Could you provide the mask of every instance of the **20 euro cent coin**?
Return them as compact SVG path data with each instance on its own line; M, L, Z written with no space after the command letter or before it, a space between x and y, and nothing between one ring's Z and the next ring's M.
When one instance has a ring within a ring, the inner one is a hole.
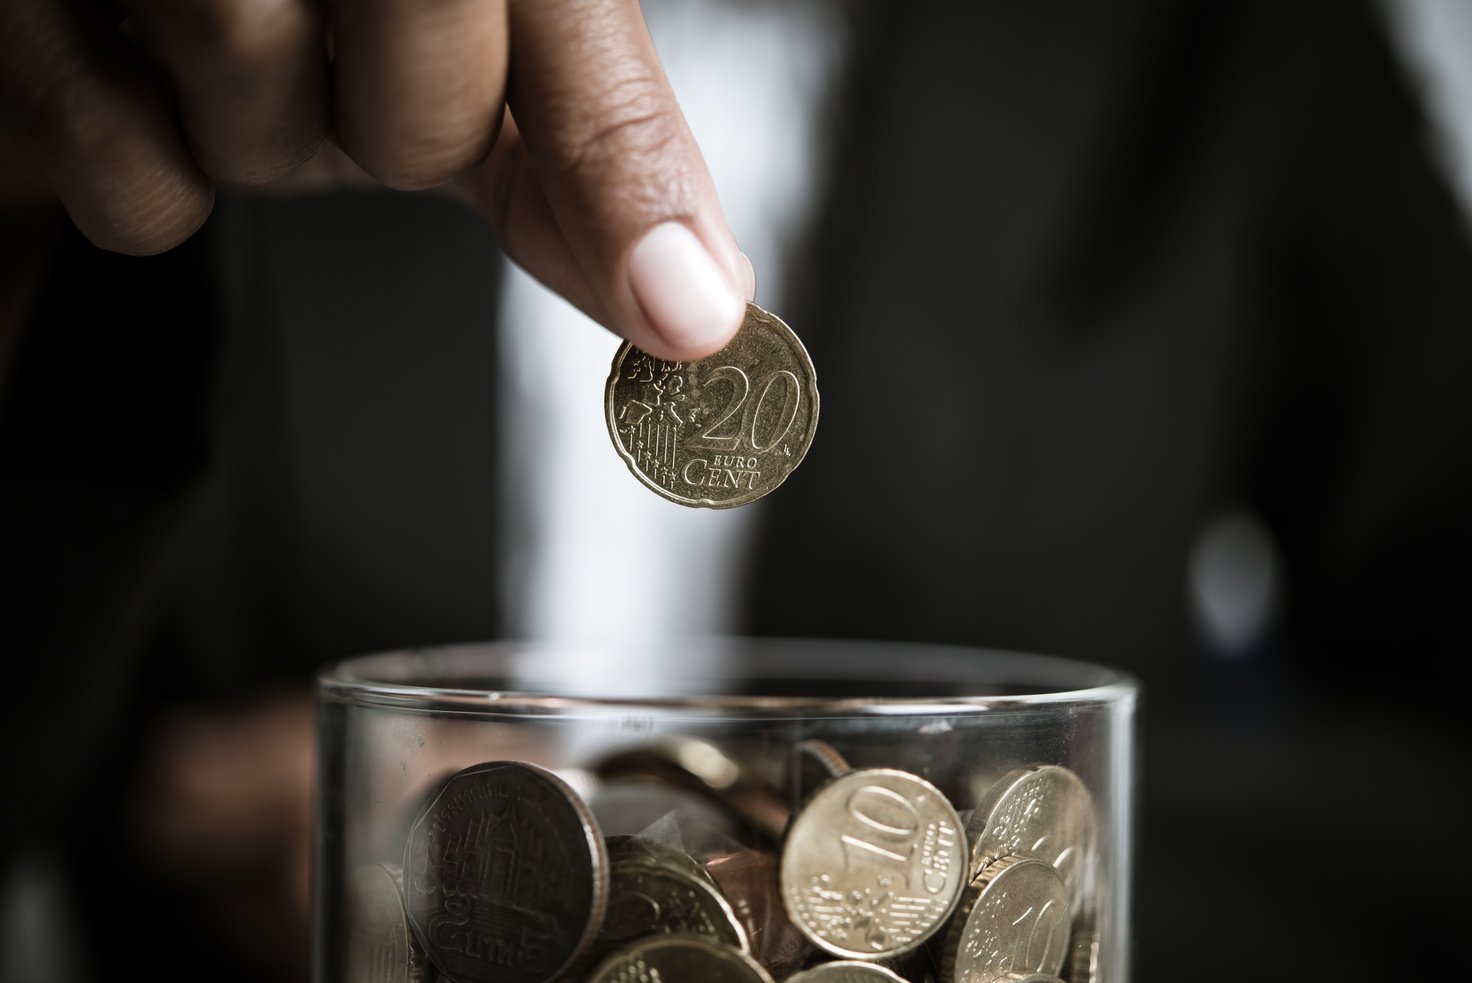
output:
M605 393L606 423L615 448L633 475L667 500L691 507L728 508L750 503L777 488L801 462L813 439L820 410L815 374L809 354L793 331L781 319L750 303L742 326L727 347L697 362L675 362L658 359L625 342L615 354Z

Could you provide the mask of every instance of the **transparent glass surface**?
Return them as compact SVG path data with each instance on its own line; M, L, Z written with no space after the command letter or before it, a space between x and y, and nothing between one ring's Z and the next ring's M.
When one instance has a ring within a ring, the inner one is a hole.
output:
M419 954L403 974L387 943L365 963L362 948L379 944L350 901L351 879L367 865L402 870L417 818L451 775L485 762L520 761L550 770L588 809L599 835L635 834L663 840L704 865L737 855L781 857L791 818L843 769L894 769L919 777L946 796L965 830L979 806L996 805L998 786L1026 769L1059 765L1081 780L1092 815L1093 840L1066 861L1074 907L1062 979L1119 982L1129 979L1130 877L1132 858L1135 680L1110 668L1057 658L965 648L882 642L721 638L587 647L489 643L368 655L326 668L317 679L320 758L314 898L314 978L315 982L449 978L475 983L462 969L452 977ZM944 929L892 966L909 978L947 983L964 975L944 962ZM1066 866L1048 843L1018 841L1014 850ZM565 970L561 979L590 979L590 963ZM913 845L888 843L881 859L911 852ZM1098 940L1082 959L1083 931ZM1028 958L1026 942L1012 960L1016 970ZM796 967L782 964L771 971L778 981ZM874 821L881 832L906 823Z

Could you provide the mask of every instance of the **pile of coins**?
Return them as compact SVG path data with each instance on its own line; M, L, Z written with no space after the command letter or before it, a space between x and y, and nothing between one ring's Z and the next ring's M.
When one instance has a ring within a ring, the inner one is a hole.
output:
M931 781L905 770L881 767L852 768L830 744L814 740L799 744L780 769L751 768L713 742L667 736L597 762L598 791L585 799L556 773L522 761L488 761L450 775L424 800L408 829L402 864L365 863L348 880L345 978L353 983L552 983L557 980L596 983L996 983L1097 983L1099 878L1096 872L1095 810L1081 778L1062 766L1035 763L996 778L964 815ZM639 832L604 834L604 824L644 823Z

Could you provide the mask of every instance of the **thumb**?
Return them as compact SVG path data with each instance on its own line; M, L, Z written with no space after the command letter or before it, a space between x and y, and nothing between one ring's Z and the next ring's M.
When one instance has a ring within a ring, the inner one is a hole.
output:
M711 178L656 56L636 1L591 4L577 0L533 0L510 5L511 65L508 92L511 114L489 159L466 179L465 188L483 209L513 260L603 324L654 356L691 361L723 348L739 327L754 289L752 269L725 223Z

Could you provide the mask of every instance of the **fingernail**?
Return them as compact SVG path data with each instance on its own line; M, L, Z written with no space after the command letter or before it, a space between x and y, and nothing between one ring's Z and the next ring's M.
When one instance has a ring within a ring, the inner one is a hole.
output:
M740 253L743 264L746 278L745 285L746 300L751 301L755 300L757 281L756 273L752 262L744 251Z
M739 323L746 305L697 237L684 224L669 222L654 227L636 244L630 256L628 277L633 295L656 332L668 343L699 348L723 344Z

